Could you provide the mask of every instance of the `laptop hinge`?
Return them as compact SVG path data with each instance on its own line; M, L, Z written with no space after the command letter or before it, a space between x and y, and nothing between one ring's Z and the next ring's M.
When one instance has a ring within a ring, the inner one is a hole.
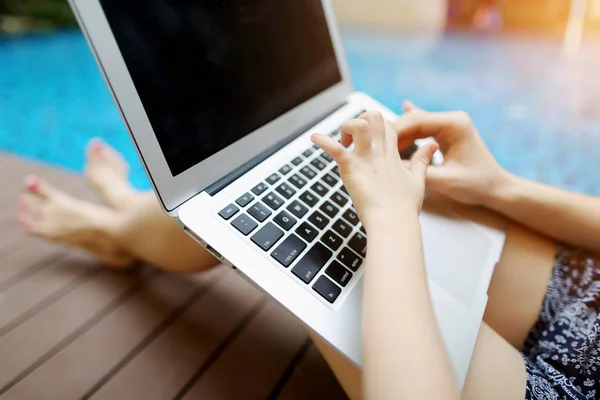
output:
M238 179L243 175L294 140L305 132L311 127L315 125L348 104L344 102L310 122L306 124L295 132L258 155L246 163L236 169L224 177L207 187L204 191L210 195L214 196L229 185Z

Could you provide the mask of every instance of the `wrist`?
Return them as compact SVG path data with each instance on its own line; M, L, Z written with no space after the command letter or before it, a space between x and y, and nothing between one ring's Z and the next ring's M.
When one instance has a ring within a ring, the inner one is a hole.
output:
M412 222L419 223L419 213L417 208L400 205L390 209L383 208L366 213L363 222L365 228L370 236L375 233L380 232L391 232L395 231L399 228L408 225Z
M494 181L490 190L486 194L482 206L495 210L497 210L503 204L510 200L513 196L515 192L515 188L519 185L520 178L504 170L503 169Z

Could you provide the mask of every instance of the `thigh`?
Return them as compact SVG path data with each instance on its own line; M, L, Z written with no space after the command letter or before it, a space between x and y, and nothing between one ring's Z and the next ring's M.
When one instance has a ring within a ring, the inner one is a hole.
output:
M528 229L497 214L481 208L464 206L440 197L429 197L426 206L432 212L444 214L444 210L451 210L465 218L490 227L506 231L506 241L499 261L495 269L488 291L488 303L483 320L493 329L516 348L521 348L531 328L537 320L551 275L557 250L556 242L543 235Z
M526 373L524 361L520 353L497 333L484 323L481 327L473 354L467 378L462 391L462 398L469 400L521 400L525 398L526 384ZM360 369L333 348L312 332L308 332L312 339L351 400L363 399L362 390L362 373Z
M508 227L504 249L500 260L495 270L488 291L489 300L484 315L484 321L515 348L520 349L523 345L529 332L538 319L547 288L551 277L557 250L557 246L555 242L519 225L514 224Z

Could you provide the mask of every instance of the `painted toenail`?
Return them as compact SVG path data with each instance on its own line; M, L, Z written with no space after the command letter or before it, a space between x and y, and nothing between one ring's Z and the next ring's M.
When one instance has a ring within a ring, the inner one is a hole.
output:
M100 152L104 147L103 143L99 142L94 142L91 147L91 151L95 153Z
M36 177L32 177L28 184L29 191L30 190L33 192L38 192L40 188L40 183L41 185L40 179Z

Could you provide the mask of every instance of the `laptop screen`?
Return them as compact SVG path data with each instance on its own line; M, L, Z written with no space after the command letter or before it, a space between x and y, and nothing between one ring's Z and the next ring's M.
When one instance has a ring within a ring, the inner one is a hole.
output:
M288 111L338 83L342 80L321 1L315 0L99 0L173 176L178 175Z

